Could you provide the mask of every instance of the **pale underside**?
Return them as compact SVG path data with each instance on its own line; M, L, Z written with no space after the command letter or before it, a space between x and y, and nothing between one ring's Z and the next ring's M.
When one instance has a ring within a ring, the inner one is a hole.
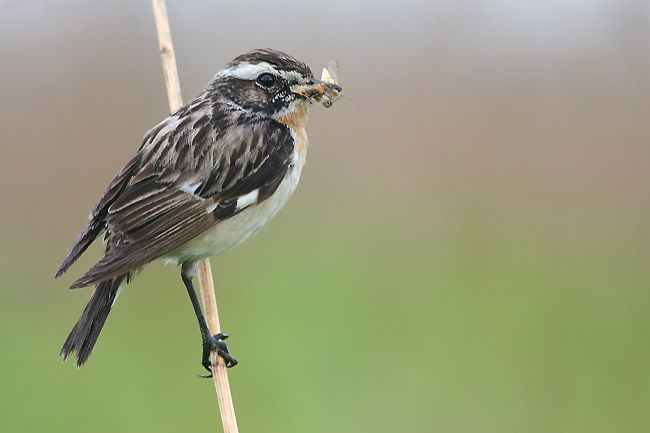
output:
M297 186L305 159L306 143L296 143L292 157L292 162L284 178L273 195L261 203L248 207L239 213L223 221L219 222L212 228L171 252L161 258L165 263L176 264L200 259L220 254L249 239L271 220L286 203L295 190ZM295 135L297 141L306 139L304 132Z

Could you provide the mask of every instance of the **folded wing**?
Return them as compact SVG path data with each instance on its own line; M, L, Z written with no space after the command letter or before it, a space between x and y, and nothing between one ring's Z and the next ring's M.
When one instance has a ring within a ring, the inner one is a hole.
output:
M71 288L87 286L125 273L139 267L172 251L224 220L230 218L243 210L268 198L276 189L284 177L291 162L293 142L289 129L280 124L271 123L255 128L250 128L219 146L210 145L215 136L203 132L201 141L192 140L192 135L186 135L186 142L169 142L167 146L177 146L174 154L183 156L195 155L194 159L180 166L168 163L163 164L143 149L142 163L112 200L104 213L107 247L104 257L84 275L72 284ZM217 163L205 163L206 158L212 161ZM170 173L169 166L176 166Z

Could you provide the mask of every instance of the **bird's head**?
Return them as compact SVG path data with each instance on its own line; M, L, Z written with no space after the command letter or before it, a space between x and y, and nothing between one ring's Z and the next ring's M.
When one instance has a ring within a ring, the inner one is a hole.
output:
M272 118L283 123L302 126L307 118L307 109L312 102L327 98L334 100L340 95L341 88L335 84L315 79L311 70L306 64L285 53L270 49L257 49L239 56L226 65L225 69L217 73L209 88L218 96L220 101L235 109L246 111L251 115Z

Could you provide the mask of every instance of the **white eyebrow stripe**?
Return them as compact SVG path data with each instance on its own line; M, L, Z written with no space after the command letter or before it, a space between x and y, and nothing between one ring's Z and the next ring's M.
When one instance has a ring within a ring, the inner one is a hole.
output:
M222 70L216 75L222 77L232 77L247 80L251 80L257 78L260 74L265 72L274 74L275 75L279 75L278 71L269 64L265 62L255 64L247 63L242 63L236 66Z
M287 71L281 70L279 71L267 62L261 62L256 64L246 63L242 63L236 66L222 70L216 75L219 77L231 77L246 80L253 80L263 73L270 73L280 77L289 82L297 82L302 83L308 80L296 71Z
M289 82L295 82L302 83L307 81L299 72L295 71L279 71L280 76L284 79Z

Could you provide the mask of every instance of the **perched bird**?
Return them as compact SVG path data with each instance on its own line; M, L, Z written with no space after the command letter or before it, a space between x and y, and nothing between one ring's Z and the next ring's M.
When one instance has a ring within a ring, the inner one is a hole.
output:
M341 88L333 82L316 80L306 64L282 52L269 49L257 49L236 57L219 72L198 97L190 101L147 132L139 149L111 182L93 209L88 223L78 236L55 276L62 276L97 237L103 233L105 248L104 256L70 287L95 286L92 296L61 349L64 360L75 351L78 367L86 362L121 288L128 283L143 266L156 259L181 266L181 276L191 300L200 328L202 340L202 365L210 372L209 352L215 349L229 367L238 363L228 352L224 342L225 334L210 335L193 285L197 261L223 252L250 238L276 214L295 190L305 161L308 143L305 129L310 103L333 100L340 96Z

